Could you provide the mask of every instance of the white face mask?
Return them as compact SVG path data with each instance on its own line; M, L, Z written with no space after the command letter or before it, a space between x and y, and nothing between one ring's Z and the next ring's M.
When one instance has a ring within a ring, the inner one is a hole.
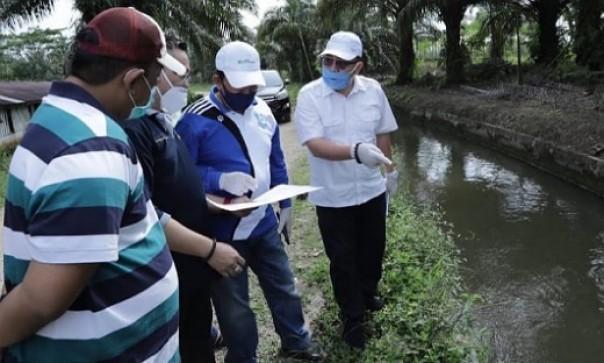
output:
M171 87L166 93L162 95L158 88L158 93L160 96L160 103L161 111L169 115L175 114L187 105L187 98L188 92L186 88L181 86L174 86L170 81L164 71L162 69L162 74L164 78Z
M169 90L162 96L161 95L160 104L162 111L166 113L171 115L176 113L186 106L187 102L187 98L188 92L186 88L178 86L174 86Z

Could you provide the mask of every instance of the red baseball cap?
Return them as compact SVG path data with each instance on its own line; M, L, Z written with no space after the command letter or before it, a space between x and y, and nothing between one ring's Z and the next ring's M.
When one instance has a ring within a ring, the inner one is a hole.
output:
M130 7L113 7L98 14L87 24L86 29L94 31L99 42L92 42L88 37L78 41L79 48L93 54L118 59L143 63L156 61L181 76L185 75L187 71L185 66L170 55L167 51L165 37L163 32L155 20L148 15Z

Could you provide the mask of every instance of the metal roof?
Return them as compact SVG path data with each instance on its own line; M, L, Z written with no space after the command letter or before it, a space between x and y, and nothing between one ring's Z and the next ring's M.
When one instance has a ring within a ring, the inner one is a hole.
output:
M0 108L4 108L23 103L38 103L48 92L52 82L43 82L25 81L23 82L0 82Z

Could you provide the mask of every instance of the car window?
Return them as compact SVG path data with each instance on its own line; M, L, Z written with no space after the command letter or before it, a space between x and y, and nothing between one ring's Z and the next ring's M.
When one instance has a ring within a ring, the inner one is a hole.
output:
M265 80L266 86L267 87L272 87L281 86L283 85L283 81L277 71L262 71L263 76Z

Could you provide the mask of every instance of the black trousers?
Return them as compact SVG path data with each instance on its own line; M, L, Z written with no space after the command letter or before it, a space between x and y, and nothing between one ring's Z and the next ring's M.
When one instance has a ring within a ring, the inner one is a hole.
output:
M179 338L181 363L215 363L213 342L211 340L210 333L212 321L212 309L210 297L210 286L192 288L188 286L179 289Z
M211 336L212 312L210 289L211 283L216 280L219 275L200 259L196 257L172 252L173 259L176 266L179 279L179 349L182 363L215 363L214 346Z
M386 230L385 225L386 197L385 193L361 205L341 208L316 207L319 227L326 253L330 261L330 275L336 301L345 318L357 319L363 316L366 307L365 302L367 298L378 294L378 284L382 275L382 264L385 247Z

